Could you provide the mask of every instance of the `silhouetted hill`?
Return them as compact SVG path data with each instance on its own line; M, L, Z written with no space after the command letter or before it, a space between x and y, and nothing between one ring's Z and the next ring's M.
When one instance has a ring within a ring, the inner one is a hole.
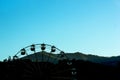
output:
M85 54L78 52L74 53L66 53L66 55L69 59L70 60L74 60L72 59L78 60L89 61L95 63L100 63L101 64L114 66L118 64L120 61L120 56L112 57L104 57L95 55ZM38 61L41 61L43 58L43 61L45 61L49 59L49 62L52 62L57 63L59 59L60 61L60 59L58 56L57 58L58 54L51 54L46 52L42 52L42 55L41 52L37 52L39 53L32 54L22 58L23 59L31 59L33 62L37 60L36 59L37 57ZM66 59L64 55L62 58L62 59Z
M78 52L75 52L77 53L68 53L67 56L71 59L81 60L88 61L96 63L98 63L102 64L115 66L116 65L120 62L120 56L108 57L106 57L94 55L87 54L89 55Z

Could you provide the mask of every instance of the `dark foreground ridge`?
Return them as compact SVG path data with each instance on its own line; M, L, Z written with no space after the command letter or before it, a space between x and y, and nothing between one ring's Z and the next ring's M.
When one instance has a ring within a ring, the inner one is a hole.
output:
M16 61L4 62L0 62L0 79L3 80L11 80L15 79L28 80L60 80L111 80L109 79L116 80L120 80L120 65L114 66L109 66L101 64L89 62L90 61L74 60L69 61L65 60L62 60L57 63L59 64L55 64L48 62L32 62L29 60L14 60Z

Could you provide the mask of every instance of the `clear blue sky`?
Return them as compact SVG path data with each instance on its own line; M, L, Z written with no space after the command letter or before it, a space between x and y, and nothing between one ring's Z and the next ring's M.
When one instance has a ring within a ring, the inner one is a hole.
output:
M82 52L86 54L91 54L103 56L115 56L120 55L120 0L0 0L0 60L4 60L3 59L8 57L9 55L12 56L18 52L21 48L25 47L34 43L45 43L53 45L65 51L66 52Z

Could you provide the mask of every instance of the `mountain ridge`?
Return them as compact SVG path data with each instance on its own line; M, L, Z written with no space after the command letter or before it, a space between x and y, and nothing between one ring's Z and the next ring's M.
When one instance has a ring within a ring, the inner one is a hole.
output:
M74 60L72 59L77 60L90 61L90 62L103 64L106 65L113 65L113 66L118 64L120 61L120 56L116 56L108 57L100 56L89 54L85 54L80 52L76 52L74 53L65 53L65 54L68 58L70 60ZM45 60L46 59L47 60L49 56L50 58L49 57L50 62L56 61L57 60L58 62L59 58L57 56L59 55L57 54L52 54L48 55L50 54L46 52L43 53L44 59ZM27 56L22 58L22 59L26 59L29 58L33 61L35 61L35 57L36 59L35 54L37 57L37 59L41 60L41 56L42 56L41 52L36 52L38 53L32 54Z

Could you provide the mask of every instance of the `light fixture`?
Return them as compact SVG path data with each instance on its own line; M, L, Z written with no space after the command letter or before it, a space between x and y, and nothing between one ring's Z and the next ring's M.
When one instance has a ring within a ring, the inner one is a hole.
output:
M72 75L76 75L77 73L76 68L72 68L71 70L72 70L71 74L72 72Z
M72 65L72 62L71 61L67 61L68 66L69 65Z

